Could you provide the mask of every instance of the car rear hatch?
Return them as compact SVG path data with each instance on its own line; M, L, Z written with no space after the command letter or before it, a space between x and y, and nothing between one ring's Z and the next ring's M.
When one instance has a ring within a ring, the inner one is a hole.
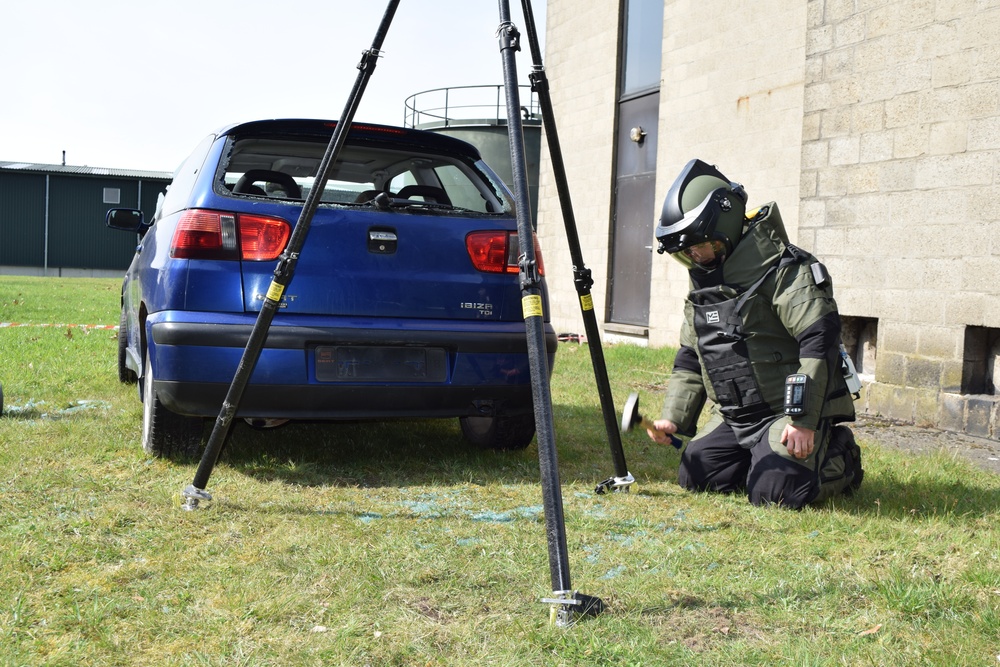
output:
M379 318L458 319L512 320L521 318L516 273L487 273L475 269L466 243L471 234L486 232L507 240L511 225L483 219L470 219L455 215L319 208L314 216L292 280L281 299L281 313ZM242 262L245 310L259 311L273 276L275 261Z
M469 144L441 135L399 128L354 125L331 171L290 282L281 298L280 313L366 318L521 321L517 266L516 225L508 192ZM236 202L237 217L252 216L295 224L316 181L316 172L335 124L310 121L261 121L231 129L227 157L219 171L219 183ZM272 279L276 252L270 251L257 261L242 260L245 311L259 311ZM257 238L240 219L238 224L244 243ZM259 232L260 244L275 243L271 230Z

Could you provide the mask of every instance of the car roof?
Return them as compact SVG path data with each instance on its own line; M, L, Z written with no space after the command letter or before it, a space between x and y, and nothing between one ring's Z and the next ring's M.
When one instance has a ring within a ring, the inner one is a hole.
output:
M472 144L445 134L395 126L360 122L353 122L348 138L364 138L372 141L414 145L435 151L461 154L476 159L482 159L478 149ZM217 136L237 135L242 136L280 134L278 135L331 136L339 122L334 120L290 118L288 119L264 119L232 124L224 127L217 131Z

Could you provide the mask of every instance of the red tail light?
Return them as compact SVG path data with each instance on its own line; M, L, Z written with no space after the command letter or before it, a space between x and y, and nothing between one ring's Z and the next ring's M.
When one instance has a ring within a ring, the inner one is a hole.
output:
M284 249L290 236L291 227L285 220L254 215L242 215L238 216L242 259L252 261L275 260Z
M466 240L467 251L475 268L480 271L494 273L518 273L519 240L516 232L507 232L500 230L473 232L467 235ZM535 258L540 274L544 276L544 266L537 238L533 235Z
M237 251L234 215L196 209L183 212L171 242L170 255L175 258L202 259L237 259Z
M206 210L193 209L183 212L171 242L170 256L174 258L260 261L276 259L284 249L290 236L291 226L284 219Z

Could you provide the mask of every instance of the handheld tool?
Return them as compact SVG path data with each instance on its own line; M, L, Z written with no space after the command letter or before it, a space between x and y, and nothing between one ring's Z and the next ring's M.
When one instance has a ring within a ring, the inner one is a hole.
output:
M622 432L628 432L638 425L651 430L657 430L653 423L653 421L639 413L639 397L638 393L631 393L624 406L621 425ZM669 434L671 445L679 450L682 446L682 441L677 437L672 434Z

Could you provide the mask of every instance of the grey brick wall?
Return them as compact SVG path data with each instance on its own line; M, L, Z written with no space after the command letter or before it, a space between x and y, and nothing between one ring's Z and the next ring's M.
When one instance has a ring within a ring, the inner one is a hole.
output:
M872 415L1000 438L996 381L980 383L1000 366L996 337L1000 327L1000 36L1000 0L810 0L805 3L665 0L657 191L660 202L680 168L691 157L703 158L746 186L752 205L777 200L793 241L820 257L829 266L844 319L877 322L877 334L860 409ZM618 3L601 0L548 0L546 63L585 259L594 272L596 313L603 318L611 222L618 40ZM582 329L556 195L545 156L542 161L539 222L553 302L552 318L558 330ZM683 269L665 257L654 257L648 345L675 345L687 283Z
M968 326L1000 328L1000 217L994 197L1000 153L1000 41L1000 3L966 1L912 2L817 0L809 2L799 240L826 261L835 279L842 314L878 319L877 365L873 381L867 386L865 411L903 421L998 437L996 397L973 393L963 372Z

